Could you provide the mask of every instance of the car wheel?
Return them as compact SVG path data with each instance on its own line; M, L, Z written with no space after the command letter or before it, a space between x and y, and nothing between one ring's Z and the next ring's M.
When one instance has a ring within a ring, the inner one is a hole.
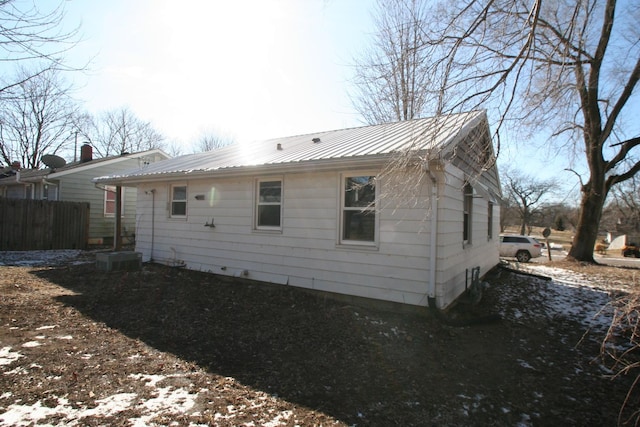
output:
M528 263L531 258L531 256L529 252L527 251L518 251L516 254L516 259L520 262L526 263L527 261Z

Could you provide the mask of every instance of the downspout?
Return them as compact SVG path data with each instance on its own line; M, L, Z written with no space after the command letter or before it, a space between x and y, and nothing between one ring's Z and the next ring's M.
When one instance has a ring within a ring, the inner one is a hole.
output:
M150 262L154 262L153 256L154 246L155 224L155 194L156 190L154 189L150 189L152 190L145 191L145 194L151 193L152 195L152 207L151 230L151 239L150 258Z
M430 242L429 281L427 290L428 304L430 308L437 309L436 298L436 279L437 257L438 214L438 184L437 179L432 170L431 163L428 167L427 172L431 180L432 185L431 190L431 223Z

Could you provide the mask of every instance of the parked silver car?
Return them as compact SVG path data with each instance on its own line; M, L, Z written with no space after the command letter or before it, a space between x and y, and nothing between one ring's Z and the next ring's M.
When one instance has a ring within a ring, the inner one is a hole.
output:
M515 257L520 262L527 262L532 258L541 256L542 244L533 237L522 235L501 235L500 238L499 255L502 257Z

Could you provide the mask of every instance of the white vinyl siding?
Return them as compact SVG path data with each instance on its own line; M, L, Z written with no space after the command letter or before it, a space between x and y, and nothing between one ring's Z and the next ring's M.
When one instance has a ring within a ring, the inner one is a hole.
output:
M492 240L494 238L493 227L493 217L494 203L490 201L487 201L487 236L488 240Z
M338 203L342 190L342 175L335 172L287 174L283 181L286 188L283 200L281 233L256 233L254 212L256 180L250 177L209 180L189 180L189 195L205 194L204 200L195 200L190 196L188 221L176 222L157 214L155 222L153 259L160 261L184 260L188 268L220 274L242 276L246 270L249 278L307 288L418 305L426 305L426 281L428 270L428 252L429 230L424 225L426 207L422 205L381 210L378 214L378 248L373 252L370 247L353 245L335 245L339 230L340 209ZM139 222L136 249L143 252L144 259L150 259L152 196L144 192L154 188L160 188L157 183L138 187L138 210ZM167 201L162 199L169 191L161 191L156 194L155 207L161 210ZM214 217L216 228L202 227ZM429 198L422 195L422 201Z
M374 248L369 241L364 245L340 244L344 184L345 174L331 171L290 173L282 177L283 187L281 213L282 231L277 233L256 233L257 177L243 177L189 180L189 195L204 195L201 200L190 196L187 221L173 221L165 215L159 215L170 200L170 183L151 183L138 186L138 226L136 250L141 251L145 260L151 258L151 244L153 240L153 259L159 262L185 261L186 268L324 291L423 306L427 304L430 257L437 256L436 295L440 306L447 306L465 290L465 270L480 266L482 276L498 262L497 239L489 242L483 237L488 234L487 201L482 198L473 198L473 244L463 250L461 243L463 192L463 173L453 167L439 180L437 249L431 252L431 182L425 175L424 180L411 187L410 197L405 202L382 199L385 194L394 193L403 183L391 185L389 176L376 179L376 242ZM379 171L355 170L347 176L377 176ZM155 228L151 228L153 203L156 207ZM494 230L499 225L498 211L493 220ZM215 217L215 228L203 227ZM151 189L157 189L154 199ZM268 182L276 179L265 177Z
M465 290L466 280L465 274L473 268L479 266L481 276L485 274L498 263L498 239L488 241L484 236L488 234L487 200L481 197L471 198L472 206L471 240L473 245L461 245L461 232L464 222L462 210L463 206L464 192L460 190L464 185L465 176L463 172L454 166L450 165L446 169L447 173L444 179L447 183L443 188L438 203L439 209L438 216L439 220L438 249L438 271L436 295L439 305L445 306L453 301ZM497 208L494 213L493 224L493 229L499 229L499 213Z

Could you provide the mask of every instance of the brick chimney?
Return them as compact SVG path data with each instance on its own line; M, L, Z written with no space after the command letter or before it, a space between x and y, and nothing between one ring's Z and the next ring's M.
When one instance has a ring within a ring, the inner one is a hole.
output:
M87 162L88 162L92 160L92 146L86 143L81 146L80 162L81 161L82 163Z
M20 161L13 161L11 165L11 169L14 171L17 171L21 169L21 165Z

